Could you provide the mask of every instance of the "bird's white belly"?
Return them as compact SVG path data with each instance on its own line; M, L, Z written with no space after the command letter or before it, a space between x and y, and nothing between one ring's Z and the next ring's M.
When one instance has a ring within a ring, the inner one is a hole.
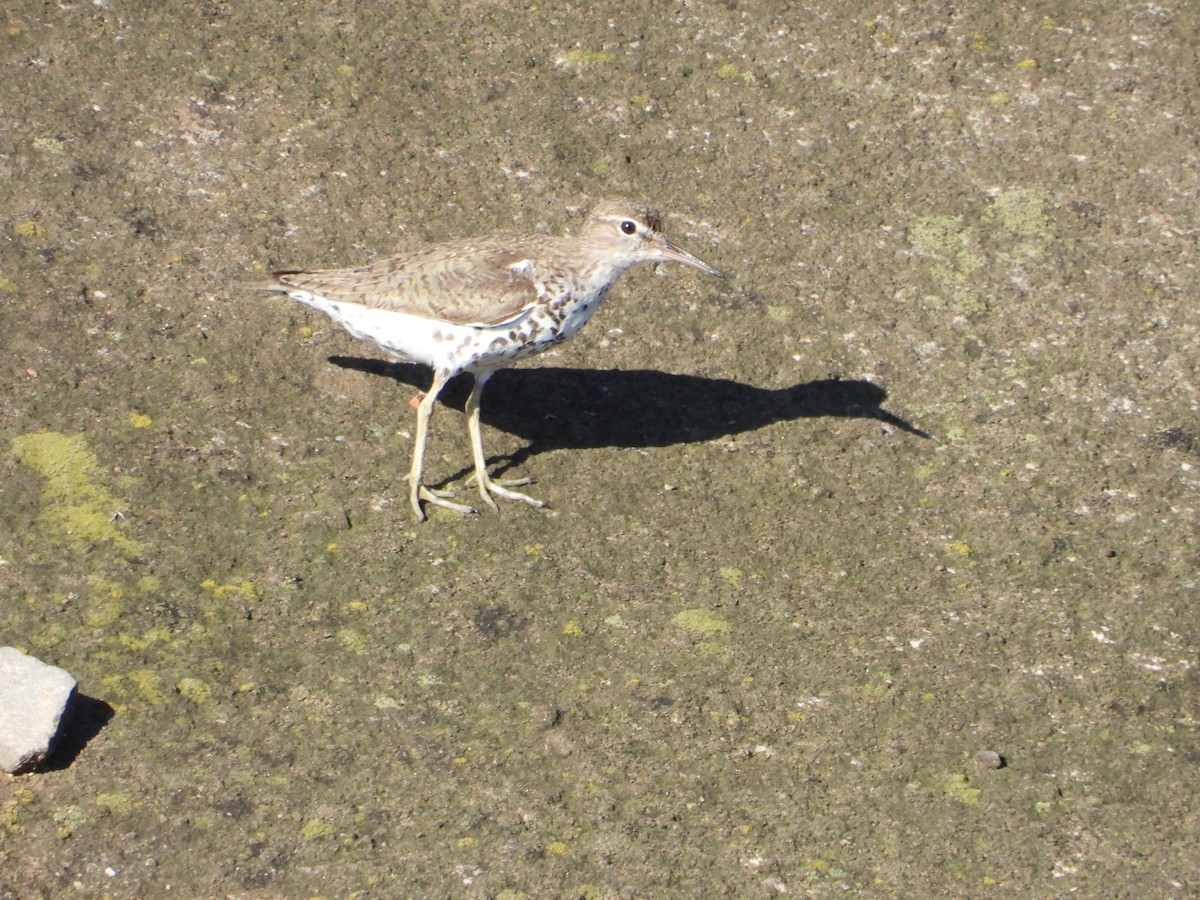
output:
M535 308L527 314L498 325L460 325L392 310L381 309L345 301L334 301L308 291L288 290L289 297L328 315L354 337L372 342L389 353L407 361L426 364L436 368L480 372L494 370L512 362L543 351L575 334L595 312L603 295L593 295L589 300L569 302L554 308Z
M450 356L456 348L460 351L478 339L479 327L458 325L391 310L379 309L342 301L335 302L308 292L290 291L289 296L328 315L354 337L372 342L392 354L404 360L434 366L446 366Z

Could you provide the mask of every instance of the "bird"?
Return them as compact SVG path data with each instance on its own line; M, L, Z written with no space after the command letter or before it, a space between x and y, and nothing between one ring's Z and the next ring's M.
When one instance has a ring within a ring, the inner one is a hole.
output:
M369 341L400 360L430 366L433 382L419 403L411 467L407 477L410 503L418 521L427 518L423 503L474 514L474 507L451 500L452 492L430 488L422 480L429 421L439 392L458 373L471 372L475 379L465 409L476 484L484 504L496 511L496 497L542 507L544 502L512 489L530 483L532 479L501 480L488 474L480 430L480 409L482 390L494 372L565 341L586 324L622 273L635 264L673 261L720 278L721 272L663 236L660 213L643 204L621 199L595 202L575 236L534 233L510 233L436 243L354 268L280 271L251 287L283 294L329 316L355 338Z

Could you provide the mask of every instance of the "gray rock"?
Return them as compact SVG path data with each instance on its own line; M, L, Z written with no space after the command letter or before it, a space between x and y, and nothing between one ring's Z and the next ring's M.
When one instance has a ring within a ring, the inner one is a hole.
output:
M0 769L16 774L34 769L50 752L64 712L76 688L76 680L65 670L44 663L12 647L0 647Z
M1004 768L1006 764L1005 758L995 751L988 749L981 749L975 755L976 762L981 768L996 769Z

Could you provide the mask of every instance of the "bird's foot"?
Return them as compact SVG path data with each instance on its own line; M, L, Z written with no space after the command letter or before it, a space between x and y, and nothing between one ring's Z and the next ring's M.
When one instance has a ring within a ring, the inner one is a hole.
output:
M480 485L480 496L491 509L499 510L493 496L516 501L522 501L534 507L545 507L545 502L508 488L532 483L532 478L506 479L493 479L485 474L481 483L477 474L472 474L467 481L474 481ZM455 496L454 491L431 488L423 484L417 483L410 488L410 502L419 522L427 518L421 503L423 502L466 514L473 514L477 512L476 508L448 499Z
M520 492L509 490L510 487L528 484L532 482L532 478L508 479L493 479L485 473L477 473L471 476L479 485L480 494L485 503L494 510L499 509L492 495L510 500L521 501L535 507L544 507L545 503Z
M533 483L532 477L525 477L513 479L494 479L488 476L488 483L491 485L498 485L502 487L514 487L521 486ZM478 481L477 473L472 472L463 483L469 485Z
M466 514L473 514L477 511L470 506L452 501L448 498L454 495L451 491L432 489L420 483L412 485L410 492L410 502L419 521L425 521L426 515L421 505L422 501Z

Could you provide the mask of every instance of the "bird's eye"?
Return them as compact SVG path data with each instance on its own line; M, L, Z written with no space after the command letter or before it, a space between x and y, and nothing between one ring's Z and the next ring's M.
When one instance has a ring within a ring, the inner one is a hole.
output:
M631 220L625 220L621 222L620 227L623 233L627 235L632 235L638 230L635 222Z

